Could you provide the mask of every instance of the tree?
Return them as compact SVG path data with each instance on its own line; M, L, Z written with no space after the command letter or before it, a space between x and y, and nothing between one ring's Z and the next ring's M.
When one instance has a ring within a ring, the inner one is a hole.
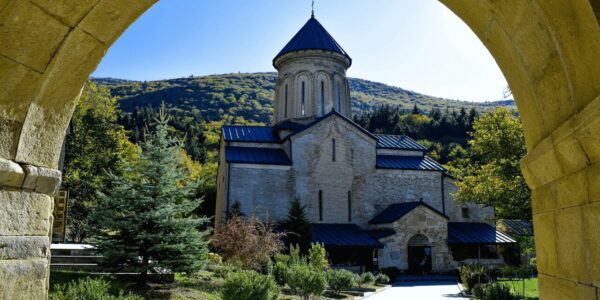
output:
M197 229L210 222L207 217L197 217L192 213L200 201L193 197L197 182L189 179L187 170L183 165L180 149L182 144L168 135L168 118L162 108L154 131L146 134L139 160L135 162L122 161L123 175L110 174L111 189L100 195L100 202L93 215L98 224L93 241L99 254L103 255L105 259L103 263L114 268L121 267L130 267L142 273L140 281L146 283L148 272L168 270L174 272L193 272L203 267L208 251L208 230L201 231Z
M283 244L281 240L283 233L274 232L271 224L261 222L255 215L245 218L235 214L230 217L227 223L216 230L212 241L212 245L219 250L225 260L230 263L237 265L245 269L251 269L260 270L262 266L268 264L273 255L280 252L283 248Z
M99 87L89 80L85 87L80 100L73 114L70 125L70 134L66 135L65 146L65 161L63 171L63 187L69 191L69 202L67 221L67 235L70 240L81 243L88 235L87 227L92 226L94 221L90 219L90 213L97 207L98 192L107 189L110 183L108 173L120 174L118 161L136 159L138 147L128 141L123 127L117 124L117 114L116 99L112 97L106 87Z
M498 108L477 118L473 125L474 131L470 133L470 138L468 142L470 146L470 151L466 158L455 160L449 167L450 171L456 176L458 190L454 196L458 201L476 203L493 206L496 212L496 216L502 218L510 218L531 219L531 211L530 192L521 173L519 162L526 152L522 126L520 120L509 111L503 108Z
M300 200L296 197L292 202L288 214L287 219L284 224L286 229L288 233L287 235L288 241L290 245L298 245L301 252L306 253L310 247L312 238L311 228L311 224L306 215L305 206L301 204Z

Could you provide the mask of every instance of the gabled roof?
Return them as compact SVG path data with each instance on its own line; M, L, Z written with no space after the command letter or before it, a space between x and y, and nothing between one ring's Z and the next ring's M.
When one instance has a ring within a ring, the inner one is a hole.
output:
M289 135L284 139L286 139L290 138L290 137L302 132L315 125L328 118L332 116L337 116L351 125L369 137L376 140L376 137L371 133L350 119L343 115L333 109L330 112L324 115L317 118L313 121L307 124L302 128Z
M498 229L504 232L520 236L533 236L533 227L532 222L527 220L513 219L499 219L496 224Z
M280 165L290 165L292 164L286 153L282 149L266 148L244 147L235 147L227 146L225 149L225 158L228 163L257 164Z
M401 135L393 135L375 134L377 141L377 148L386 149L411 150L417 150L426 151L426 148L407 136Z
M273 128L266 126L258 126L236 125L223 125L221 130L225 141L228 142L248 142L271 143L276 143L281 141L273 133Z
M372 237L365 231L361 229L355 224L328 224L316 223L311 225L312 237L312 242L317 243L321 243L326 246L349 247L360 247L383 248L383 244Z
M491 225L484 223L453 222L452 222L448 222L448 245L471 245L494 244L507 244L516 243L516 241L510 236L498 231Z
M341 54L347 57L351 61L350 57L335 40L319 22L312 16L307 22L294 36L275 57L273 61L274 61L281 56L287 53L303 50L322 50L329 51Z
M407 202L405 203L401 203L393 204L389 206L384 210L369 221L369 224L385 224L392 223L396 221L404 216L417 207L422 206L426 207L434 212L447 219L448 217L434 208L423 202Z
M376 167L380 169L394 169L417 170L440 171L445 171L445 168L443 166L427 156L407 156L385 155L376 155Z

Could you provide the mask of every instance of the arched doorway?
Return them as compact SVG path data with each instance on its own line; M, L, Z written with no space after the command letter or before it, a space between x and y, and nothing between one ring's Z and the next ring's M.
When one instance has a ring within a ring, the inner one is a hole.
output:
M600 180L600 83L600 33L598 19L600 8L597 1L583 0L528 0L502 1L440 0L471 28L493 55L510 85L523 121L528 154L521 162L523 173L532 190L534 222L540 284L540 299L582 299L600 286L600 251L600 239L594 229L600 226L600 189L596 183ZM64 134L83 84L119 35L157 0L111 0L53 1L31 0L27 1L0 1L0 24L4 29L0 34L0 212L4 213L0 219L0 241L31 252L13 252L0 249L0 278L0 288L9 298L46 298L49 254L47 248L53 196L60 181L60 173L56 170Z
M417 234L410 238L407 244L408 250L408 259L409 273L413 274L417 274L421 275L426 274L432 271L432 248L431 244L429 240L426 236L421 234Z

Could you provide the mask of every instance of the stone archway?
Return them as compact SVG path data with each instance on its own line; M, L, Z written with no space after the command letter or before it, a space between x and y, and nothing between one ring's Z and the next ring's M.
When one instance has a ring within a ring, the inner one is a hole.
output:
M600 225L600 61L600 32L598 22L600 7L597 0L441 0L444 4L466 22L490 51L510 84L523 120L528 154L521 163L527 182L533 190L534 221L540 276L541 299L595 299L600 285L600 235L592 231ZM63 136L83 84L110 46L131 23L157 0L53 0L0 0L0 126L0 290L4 298L38 299L46 297L48 270L48 237L51 221L51 197L60 183L60 174L56 169Z

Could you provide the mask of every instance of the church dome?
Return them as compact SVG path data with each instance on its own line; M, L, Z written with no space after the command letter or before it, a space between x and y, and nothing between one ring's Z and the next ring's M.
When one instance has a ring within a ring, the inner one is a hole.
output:
M346 56L351 64L351 58L319 22L312 16L307 22L294 36L276 56L273 61L287 53L304 50L321 50L334 52Z

